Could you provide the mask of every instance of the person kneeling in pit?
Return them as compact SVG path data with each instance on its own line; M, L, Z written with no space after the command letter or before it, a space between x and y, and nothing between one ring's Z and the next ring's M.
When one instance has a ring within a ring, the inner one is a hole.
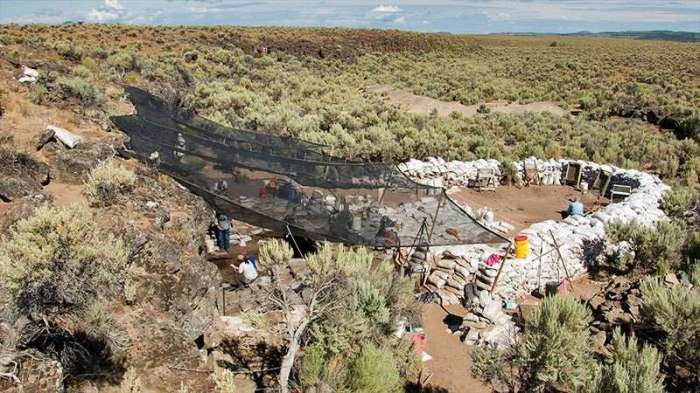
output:
M579 198L572 198L574 199L569 199L569 205L567 209L567 216L571 217L572 216L582 216L584 213L584 205L580 202Z
M248 285L254 281L258 277L258 273L256 267L256 257L252 256L238 255L238 260L239 264L238 266L239 280L240 284L244 285ZM234 264L231 266L235 268Z

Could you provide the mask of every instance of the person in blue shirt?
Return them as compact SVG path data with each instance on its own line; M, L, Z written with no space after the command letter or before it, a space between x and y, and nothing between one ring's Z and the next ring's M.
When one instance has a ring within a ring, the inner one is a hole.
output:
M569 200L569 205L567 209L567 216L582 216L584 213L584 205L580 202L578 198L574 198Z
M231 224L229 217L224 213L222 212L217 215L216 225L217 227L217 245L221 250L228 251L229 247L229 244Z

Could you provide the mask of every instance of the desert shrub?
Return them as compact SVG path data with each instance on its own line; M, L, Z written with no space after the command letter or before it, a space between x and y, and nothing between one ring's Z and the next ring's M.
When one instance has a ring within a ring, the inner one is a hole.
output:
M259 330L266 330L269 324L267 317L261 312L257 310L248 310L240 313L240 318L246 323L252 327Z
M136 181L136 176L134 172L120 166L115 159L108 159L101 162L91 171L85 184L85 192L89 200L93 205L100 206L108 206L116 202L121 195L127 192L131 191Z
M593 375L594 363L591 357L590 341L588 327L590 316L588 310L573 297L553 296L543 300L533 312L530 320L526 321L523 338L516 350L514 361L519 368L523 386L534 392L550 391L556 388L574 390L580 390L589 384Z
M663 336L658 346L665 352L665 361L670 366L680 366L690 371L694 378L700 377L697 365L700 360L700 294L693 289L678 285L668 288L657 278L643 280L640 286L643 302L642 311L643 319L662 332Z
M120 393L143 393L143 385L138 372L132 368L129 368L124 374L120 387Z
M691 231L688 235L683 251L684 255L691 264L700 263L700 232L696 231Z
M272 267L275 266L284 265L290 261L293 256L293 250L286 241L279 239L273 239L261 243L258 253L258 267L260 271L267 272L271 271Z
M72 43L65 41L58 41L54 46L55 49L60 55L69 60L76 61L80 61L82 54L82 50L78 47L74 46Z
M698 194L691 189L686 187L675 187L664 196L662 208L671 216L676 217L682 217L683 213L691 208L693 204L698 200Z
M471 371L474 376L484 381L489 381L493 380L501 373L501 369L503 366L503 351L492 345L476 346L471 353L472 363Z
M108 297L116 293L121 283L121 274L127 263L127 251L122 241L98 230L88 209L84 206L74 205L64 208L41 207L33 216L19 222L11 231L9 237L0 244L0 282L10 293L19 311L35 319L47 316L71 314L79 314L98 297Z
M395 361L391 352L387 350L375 347L371 344L366 344L362 348L358 356L352 363L349 373L350 377L349 385L354 392L378 393L388 393L401 391L400 378Z
M626 222L615 221L606 225L606 233L610 241L614 243L625 241L631 243L634 253L634 258L615 258L609 262L610 266L620 271L625 272L636 269L642 272L653 272L664 273L670 269L674 270L679 268L682 264L681 251L686 237L685 228L681 222L674 220L670 221L660 221L654 229L641 225L634 221Z
M660 364L661 358L656 349L649 345L643 345L640 351L635 336L625 337L617 327L613 333L611 357L611 364L604 365L601 369L594 382L591 390L596 393L664 393L663 378L660 374Z
M700 263L695 262L690 268L689 279L692 285L696 287L700 287Z
M227 369L224 369L214 375L214 380L216 387L216 393L236 393L237 391L235 384L235 374L231 371Z
M36 83L32 88L29 94L29 101L33 103L38 105L42 103L44 98L47 93L47 87L42 83Z
M94 86L93 84L80 77L75 77L70 79L60 78L58 81L59 88L61 93L65 99L75 98L79 100L80 104L84 107L88 107L100 103L102 99L101 95Z
M138 66L137 59L133 52L124 50L121 50L107 57L107 64L115 71L122 74L137 69Z
M326 378L324 374L326 367L325 353L323 348L317 344L313 344L305 347L300 369L299 372L299 378L302 385L308 389L315 386L319 386Z

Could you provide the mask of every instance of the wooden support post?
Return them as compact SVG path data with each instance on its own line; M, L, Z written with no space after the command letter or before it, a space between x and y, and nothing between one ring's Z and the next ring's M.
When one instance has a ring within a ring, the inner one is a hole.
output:
M509 245L504 255L503 256L503 260L502 260L491 288L490 293L493 294L496 287L501 274L503 268L507 261L507 260L512 248L512 243L509 243Z
M226 291L225 287L222 286L222 315L225 316L226 314L226 299L225 297Z
M559 245L551 229L550 228L549 232L552 238L555 248L564 270L572 290L574 289L573 282L571 277L568 272L566 265L560 250Z
M302 253L299 247L288 223L285 223L285 226L290 237L294 246L301 257L301 258L306 259L306 258Z
M439 211L441 206L443 202L444 196L445 190L441 191L436 210L435 211L428 236L428 242L432 241L431 240L434 229Z

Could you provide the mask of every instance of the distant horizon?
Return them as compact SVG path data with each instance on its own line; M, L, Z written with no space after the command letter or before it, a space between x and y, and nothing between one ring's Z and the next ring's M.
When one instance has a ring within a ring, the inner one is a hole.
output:
M690 0L661 1L601 0L436 0L371 1L367 0L94 0L1 0L0 5L0 23L38 24L60 24L71 22L167 26L234 26L251 27L258 26L393 29L406 31L459 34L555 34L637 32L662 31L685 33L700 33L700 1Z

